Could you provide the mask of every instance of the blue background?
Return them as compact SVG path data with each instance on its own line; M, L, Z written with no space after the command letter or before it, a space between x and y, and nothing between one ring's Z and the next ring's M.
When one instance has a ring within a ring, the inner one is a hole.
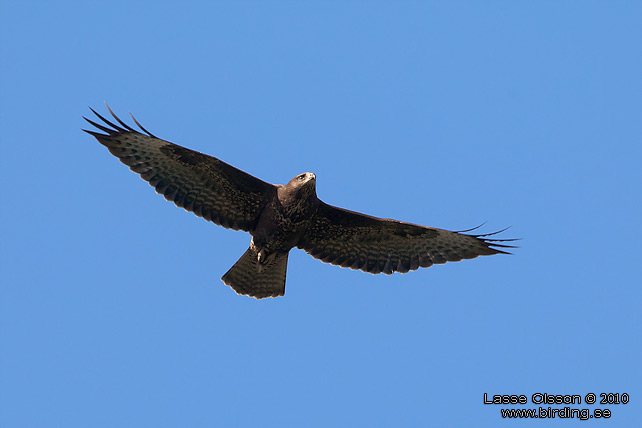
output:
M572 406L611 409L610 426L633 426L642 412L642 197L642 3L634 1L538 2L155 2L3 2L1 13L1 132L2 210L0 333L0 425L4 427L287 427L560 426L560 419L508 421L500 418L501 406L483 405L483 394L548 394L629 393L628 405ZM125 119L130 110L145 127L160 137L212 155L270 182L283 183L302 171L315 172L319 197L329 203L378 216L454 230L469 228L486 221L483 232L513 226L502 236L524 238L513 256L492 256L402 274L375 276L320 263L298 249L291 252L285 298L258 300L236 295L219 279L248 247L250 235L219 228L168 203L81 130L89 105L106 114L105 101Z

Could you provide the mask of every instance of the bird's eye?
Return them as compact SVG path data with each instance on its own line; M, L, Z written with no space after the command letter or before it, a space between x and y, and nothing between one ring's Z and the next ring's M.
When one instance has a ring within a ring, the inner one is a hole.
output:
M299 180L303 180L305 178L305 174L301 174L298 178Z

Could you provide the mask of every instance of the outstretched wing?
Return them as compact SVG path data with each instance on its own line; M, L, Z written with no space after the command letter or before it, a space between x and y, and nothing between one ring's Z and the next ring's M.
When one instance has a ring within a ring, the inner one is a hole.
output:
M380 273L391 274L395 272L405 273L419 268L447 262L506 252L492 247L507 248L514 247L501 243L511 239L483 239L494 234L480 235L470 235L386 219L381 219L335 207L321 202L318 212L312 220L312 225L296 246L321 261L353 269L357 269L375 274Z
M108 107L110 112L119 125L112 123L91 109L104 125L84 118L91 124L105 133L83 130L92 135L123 163L137 173L169 201L208 220L227 228L249 231L253 229L260 213L276 191L276 186L265 182L215 158L177 145L156 137L146 130L132 117L144 134L132 128L119 119Z

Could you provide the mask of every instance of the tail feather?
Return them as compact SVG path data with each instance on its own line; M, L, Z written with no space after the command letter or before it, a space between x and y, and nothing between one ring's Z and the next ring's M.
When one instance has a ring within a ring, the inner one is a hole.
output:
M243 255L221 279L224 283L232 288L236 293L253 297L259 299L267 297L275 297L284 295L288 256L289 253L281 254L275 254L274 258L270 260L265 264L260 264L258 260L258 252L252 244Z

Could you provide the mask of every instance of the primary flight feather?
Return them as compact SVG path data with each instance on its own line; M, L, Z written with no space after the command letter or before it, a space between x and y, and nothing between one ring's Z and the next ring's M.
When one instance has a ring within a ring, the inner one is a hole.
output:
M285 185L275 185L263 181L215 158L155 137L132 118L139 127L139 132L123 122L107 107L117 124L92 111L103 124L84 118L98 130L83 130L93 136L123 163L149 183L168 200L197 215L224 227L249 232L252 236L250 247L221 279L238 293L258 298L284 296L288 254L294 246L324 262L372 273L403 273L432 265L506 252L499 248L513 248L505 243L508 239L489 239L496 234L471 235L370 216L328 205L316 197L316 176L310 172L297 175Z

